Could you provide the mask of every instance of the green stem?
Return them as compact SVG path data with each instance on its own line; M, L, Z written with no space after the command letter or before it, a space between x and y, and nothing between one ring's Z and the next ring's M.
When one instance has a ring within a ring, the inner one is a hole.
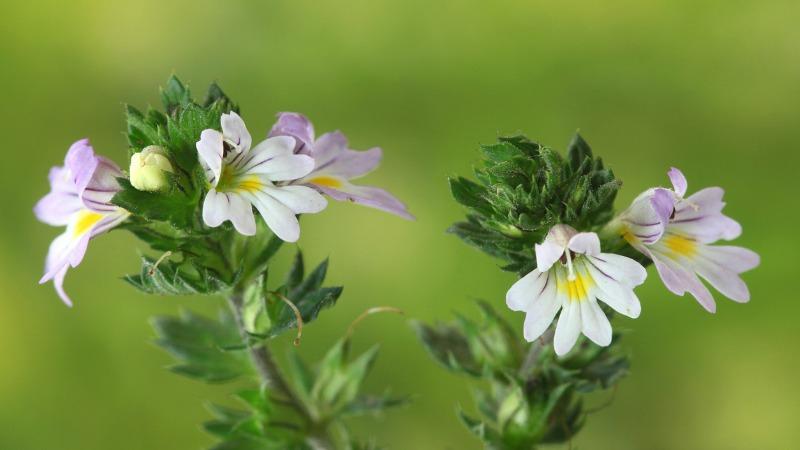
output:
M309 426L308 443L316 450L332 450L344 448L340 445L334 445L327 424L320 423L297 396L294 391L286 381L278 365L265 342L258 346L248 346L251 359L261 379L265 383L277 393L284 397L286 404L296 410L305 420ZM242 313L244 300L241 292L234 292L228 299L243 340L247 344L249 337L245 328Z

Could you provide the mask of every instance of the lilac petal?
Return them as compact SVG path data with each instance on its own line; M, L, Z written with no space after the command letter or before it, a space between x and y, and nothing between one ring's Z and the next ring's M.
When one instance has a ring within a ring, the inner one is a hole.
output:
M295 153L307 154L311 154L314 144L315 133L313 125L306 116L298 113L290 112L283 112L278 114L278 120L273 126L268 135L269 137L278 136L291 136L296 140Z
M696 192L687 198L679 202L676 206L675 217L687 219L702 215L706 215L710 213L717 213L721 211L725 205L722 199L725 191L719 187L708 187Z
M688 184L686 179L683 173L679 169L672 167L668 172L668 176L670 179L673 186L674 191L678 196L683 197L687 190Z
M703 216L699 216L692 219L673 219L668 227L673 230L682 235L691 236L697 241L703 243L712 243L721 239L728 240L734 239L741 235L742 231L741 225L731 218L720 213Z
M335 185L314 183L313 178L307 183L337 201L348 201L388 212L399 216L409 220L414 220L414 216L409 213L406 206L399 200L386 191L377 187L352 185L343 180L339 180Z
M34 208L34 212L38 220L53 226L62 226L67 225L72 215L83 207L68 170L62 167L53 167L50 172L49 177L51 187L51 191L44 197L38 201Z
M315 171L320 171L324 170L345 152L348 148L348 139L340 132L336 131L329 133L325 133L314 143L313 150L310 154L315 159Z
M710 292L691 270L687 269L665 255L648 251L647 253L653 261L655 265L660 277L668 289L677 295L681 296L688 292L693 295L703 308L712 313L716 312L716 305Z
M316 143L313 154L316 163L315 172L339 176L349 180L360 177L374 170L379 164L382 158L382 149L375 147L365 151L356 151L347 148L347 140L340 132L325 133Z
M229 114L222 114L220 121L222 130L223 137L236 145L238 152L247 152L250 148L252 144L252 138L241 117L236 112L232 111Z
M89 183L99 163L98 157L96 157L88 139L83 139L74 143L69 149L65 158L65 166L70 172L73 181L79 194L84 190Z
M626 225L629 233L639 241L646 244L652 244L658 241L663 234L668 220L671 214L672 194L664 189L658 188L646 191L637 197L623 214L622 219Z
M600 243L598 235L592 232L582 232L573 236L569 241L568 248L577 253L589 255L598 255L600 252Z
M69 307L73 307L72 301L66 293L63 286L64 280L68 268L69 267L65 266L53 276L53 280L54 286L58 295L65 304Z
M112 199L120 189L119 183L116 179L124 176L119 167L113 162L103 157L97 157L98 163L94 172L83 190L79 192L80 197L86 207L97 212L108 212L120 209L111 203Z
M758 254L746 248L734 246L704 246L702 253L703 257L715 262L736 273L741 273L752 269L756 267L760 264L760 258Z
M699 255L699 257L695 264L695 270L716 289L725 296L737 302L744 303L750 301L750 294L747 286L737 273L709 260L705 260Z
M668 222L675 208L675 200L672 193L665 189L658 188L653 191L653 196L650 201L653 208L657 216L664 225Z

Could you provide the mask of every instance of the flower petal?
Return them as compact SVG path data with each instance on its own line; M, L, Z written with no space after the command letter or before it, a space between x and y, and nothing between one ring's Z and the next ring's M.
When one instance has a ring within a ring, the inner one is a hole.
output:
M680 170L676 168L672 167L668 172L668 176L670 179L674 190L677 195L681 197L685 195L688 185L686 178Z
M97 157L97 165L87 184L79 193L81 199L86 207L97 212L108 212L118 210L119 207L111 203L112 198L121 190L117 179L124 176L121 170L114 162L102 157Z
M318 192L310 187L304 186L291 185L289 186L264 186L261 191L275 199L287 207L296 214L305 213L316 213L324 210L327 205L327 200Z
M55 226L62 226L67 225L72 215L78 211L83 207L82 203L79 198L73 181L68 170L62 167L53 167L50 172L49 177L51 187L51 191L41 199L37 203L34 208L34 213L39 220L47 224Z
M375 169L382 159L382 149L375 147L365 151L357 151L348 149L348 143L344 135L337 131L323 135L315 144L314 151L314 156L316 163L315 174L327 174L341 177L350 180L364 175Z
M256 226L251 204L241 194L230 192L218 192L212 188L207 194L203 206L203 219L206 225L213 227L219 227L225 220L230 220L239 233L250 236L256 234Z
M643 284L647 276L647 272L645 268L635 260L624 256L608 253L601 253L595 256L588 256L587 260L601 272L609 278L631 288Z
M258 164L248 164L247 173L258 174L265 175L270 181L286 181L299 179L307 175L313 170L314 164L314 160L307 155L291 154L274 157Z
M216 187L219 181L222 169L222 164L224 151L223 140L223 135L218 131L211 129L206 129L201 132L201 138L196 144L200 162L206 171L207 180L212 187Z
M308 184L337 201L348 201L388 212L399 216L409 220L414 220L414 216L408 212L406 205L386 191L377 187L367 186L360 186L352 184L343 179L326 176L321 177L306 177Z
M246 154L241 154L231 161L232 165L238 169L236 170L243 173L253 170L257 170L264 164L276 157L294 155L293 151L295 144L294 138L287 136L275 136L262 141Z
M569 240L568 247L571 250L577 253L589 255L596 255L600 254L600 243L598 235L593 232L582 232L576 234Z
M268 135L269 137L278 136L292 136L296 141L295 153L306 154L310 154L314 145L314 140L315 134L313 125L306 116L298 113L290 112L283 112L278 114L278 120L273 126Z
M579 302L581 315L582 331L588 338L598 345L603 346L607 346L611 343L612 337L612 329L609 321L598 304L593 298L586 301Z
M526 311L533 303L537 301L548 284L548 272L541 273L538 269L535 269L515 282L506 294L506 305L513 311Z
M549 239L545 239L541 244L535 244L535 251L538 270L545 271L549 270L555 262L559 260L565 251L564 247Z
M556 293L554 274L548 273L547 275L548 281L545 288L539 296L538 299L531 303L530 307L526 310L526 314L523 327L523 336L529 343L538 338L549 328L562 305Z
M582 323L580 307L580 302L572 302L568 301L563 304L556 328L554 339L554 345L555 351L558 356L562 356L569 352L575 344L578 338L582 328Z
M585 267L595 284L593 293L598 299L606 304L619 313L632 318L638 318L641 313L641 305L639 300L633 291L630 280L625 278L627 275L624 269L615 268L616 270L611 269L612 265L607 263L603 264L599 259L592 258L590 262ZM608 253L601 256L607 257ZM625 283L621 279L626 279Z
M681 296L688 292L693 295L700 305L708 311L712 313L716 312L716 305L711 293L692 271L673 260L660 251L653 249L653 251L647 250L647 254L652 259L661 279L669 290L676 294Z
M749 301L750 297L749 290L747 286L738 274L756 267L759 263L759 257L756 253L744 248L729 246L701 246L694 262L694 267L697 273L709 282L713 287L732 300L743 303Z
M229 114L222 114L220 121L222 130L223 137L236 145L238 152L246 152L250 149L252 142L252 138L241 117L236 112L232 111Z
M645 244L651 244L657 242L663 234L673 209L673 194L665 189L657 188L646 191L638 196L627 210L623 213L622 218L633 238Z
M252 202L263 218L270 229L281 239L287 242L295 242L299 239L300 233L300 226L294 212L285 205L268 194L263 192L257 192L252 194L247 194Z

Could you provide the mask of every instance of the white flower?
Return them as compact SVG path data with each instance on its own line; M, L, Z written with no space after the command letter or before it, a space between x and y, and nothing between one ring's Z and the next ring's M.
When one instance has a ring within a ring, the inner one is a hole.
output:
M643 283L646 277L646 270L637 262L629 258L615 254L601 253L598 235L590 232L579 233L568 225L556 225L549 232L544 242L536 245L537 268L517 281L507 293L506 301L510 310L525 311L524 336L527 341L533 341L543 334L551 324L559 310L562 310L556 327L554 341L555 352L560 356L567 353L575 344L581 332L598 345L605 346L610 344L612 337L611 325L597 302L602 301L619 313L632 318L638 317L642 306L633 291L634 287Z
M227 220L231 221L238 232L245 235L255 235L256 227L252 206L256 208L272 231L284 241L295 242L299 239L300 229L296 214L320 212L328 204L323 196L313 189L305 186L291 186L280 183L299 179L310 173L314 167L314 161L310 156L294 154L295 141L292 137L283 136L268 138L251 149L252 139L242 120L234 111L221 117L222 132L211 129L204 130L196 146L209 183L209 189L203 205L203 219L207 226L217 227Z
M158 191L166 187L168 183L166 172L173 173L173 167L166 155L166 151L158 146L153 145L145 147L141 152L132 155L129 169L131 186L139 190L153 192Z

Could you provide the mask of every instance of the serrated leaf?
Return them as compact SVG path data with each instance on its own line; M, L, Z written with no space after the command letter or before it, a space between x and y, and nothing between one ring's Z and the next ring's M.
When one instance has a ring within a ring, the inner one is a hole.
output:
M252 368L246 351L226 351L222 348L240 345L242 341L237 327L230 315L222 314L219 319L211 319L184 310L179 317L159 316L150 320L157 336L156 343L170 353L179 362L170 369L185 376L211 382L219 382L226 381L251 372Z
M222 293L229 290L230 286L221 280L219 276L210 269L205 267L193 267L167 260L163 261L156 265L156 260L143 255L141 272L137 275L127 275L123 279L139 290L147 294L168 295L209 295Z

